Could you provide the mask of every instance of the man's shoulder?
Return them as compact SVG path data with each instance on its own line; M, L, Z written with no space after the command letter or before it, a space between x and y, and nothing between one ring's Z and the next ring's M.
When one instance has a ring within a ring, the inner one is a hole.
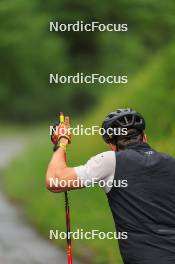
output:
M172 155L162 152L156 152L163 157L165 159L170 161L175 162L175 157L172 156Z
M116 159L115 151L111 151L113 150L109 151L105 151L100 153L95 156L94 156L90 159L95 159L97 162L98 160L106 163L110 163L115 161Z
M115 151L111 151L113 150L109 151L102 152L96 155L96 157L114 157L115 155Z

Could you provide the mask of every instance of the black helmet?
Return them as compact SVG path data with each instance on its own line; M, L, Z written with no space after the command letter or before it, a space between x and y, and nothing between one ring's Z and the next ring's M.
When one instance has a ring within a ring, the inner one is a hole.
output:
M139 133L146 129L145 128L145 121L141 114L140 114L134 110L130 109L131 108L127 108L125 109L119 109L113 112L109 113L107 117L105 119L102 124L102 128L106 130L109 128L119 128L136 129ZM107 143L113 143L114 139L115 137L116 139L116 135L111 136L106 132L103 136L104 141Z

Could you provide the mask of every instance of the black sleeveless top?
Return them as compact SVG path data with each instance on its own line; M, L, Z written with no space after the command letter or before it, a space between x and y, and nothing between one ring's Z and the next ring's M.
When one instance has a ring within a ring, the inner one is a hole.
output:
M129 264L175 264L175 159L167 155L155 151L147 144L130 145L126 150L116 152L116 168L114 180L127 180L129 186L125 188L117 188L113 186L111 190L107 195L114 219L118 232L127 232L128 236L128 240L119 240L119 244L124 263Z

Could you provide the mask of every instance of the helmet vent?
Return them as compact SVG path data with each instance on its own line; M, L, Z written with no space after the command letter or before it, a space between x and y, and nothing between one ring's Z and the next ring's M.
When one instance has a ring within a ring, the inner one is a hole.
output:
M109 128L120 128L135 129L139 132L142 132L145 128L145 121L141 114L130 108L126 108L124 109L117 109L114 113L114 111L110 113L109 114L103 122L102 127L106 129L106 130ZM116 140L116 136L115 135L111 137L106 133L103 136L104 139L106 143L110 143L115 141Z

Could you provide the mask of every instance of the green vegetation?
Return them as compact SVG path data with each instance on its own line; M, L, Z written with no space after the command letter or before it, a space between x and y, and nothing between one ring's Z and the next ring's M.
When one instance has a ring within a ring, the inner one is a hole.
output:
M175 131L174 118L174 104L175 90L173 85L175 78L173 73L175 69L173 58L175 51L174 45L172 45L153 57L142 71L136 75L132 82L128 87L119 89L115 87L110 88L95 110L94 110L82 120L74 122L74 124L81 123L87 126L99 123L100 124L106 114L117 107L130 106L135 108L143 113L147 120L147 132L154 146L161 151L167 152L175 155L175 151L173 147ZM65 230L64 203L64 194L50 194L45 188L45 175L46 167L52 153L51 144L46 136L48 132L47 126L38 133L39 129L29 137L34 145L27 149L21 158L13 163L6 173L4 178L5 184L5 188L10 197L23 204L26 213L32 223L47 237L49 236L49 229L54 229ZM72 228L74 231L78 228L82 228L85 230L98 229L102 231L114 231L114 227L112 218L105 195L99 188L93 188L91 189L84 189L70 193ZM116 242L108 240L86 240L78 241L74 240L73 244L74 252L80 257L87 260L88 263L100 264L111 263L122 263L119 253L116 249ZM73 141L68 152L68 159L71 166L79 165L85 162L89 157L107 149L100 136L89 137L88 141L84 136L73 137ZM56 241L60 246L65 246L65 241Z
M74 74L78 72L90 73L113 74L128 74L130 78L149 60L150 56L170 43L174 35L174 31L175 21L174 17L175 9L175 4L174 0L163 1L153 0L144 1L136 0L132 1L124 0L114 0L109 3L106 1L58 0L41 1L43 0L0 0L0 18L1 26L0 30L1 40L0 45L1 69L0 92L0 103L1 107L0 116L1 120L7 120L15 122L31 123L54 118L55 114L58 110L58 106L65 111L70 112L74 115L82 114L101 100L101 95L105 94L107 87L104 85L100 86L96 85L91 86L85 85L54 85L50 86L48 82L49 73L57 73L68 75ZM85 22L98 21L102 23L128 23L129 29L127 33L104 32L74 33L49 33L49 20L65 23L71 23L81 19Z
M4 176L4 188L12 199L22 204L27 216L30 220L45 237L49 237L49 229L65 230L64 203L64 194L50 194L45 187L45 173L48 162L52 154L52 149L48 134L48 127L54 122L56 114L61 110L73 117L73 125L80 124L87 126L100 124L107 113L119 107L133 107L145 115L147 122L147 133L155 147L160 150L171 154L175 154L173 145L175 133L174 116L175 108L174 104L175 92L175 66L174 62L175 52L174 36L175 18L175 0L162 1L154 0L141 1L113 0L109 3L101 0L91 1L73 0L51 0L47 1L37 0L0 0L1 39L0 44L1 68L0 91L0 117L3 123L8 122L6 128L1 125L1 135L14 136L18 133L24 135L28 143L22 156L12 163ZM96 229L103 231L115 230L104 192L98 188L77 190L70 193L72 227L74 232L78 227L85 230ZM78 72L108 74L128 75L129 81L128 86L84 85L73 85L57 86L48 84L48 74L57 72L66 75L74 74ZM122 263L115 241L91 240L73 241L74 253L89 263L99 264ZM49 24L50 20L65 23L71 23L81 20L85 22L98 21L102 23L128 23L129 29L127 33L104 32L80 33L49 33ZM89 157L107 149L100 136L88 137L81 136L74 137L68 153L68 159L71 166L76 166L86 162ZM66 242L60 240L55 242L64 247ZM40 124L48 119L48 123Z

